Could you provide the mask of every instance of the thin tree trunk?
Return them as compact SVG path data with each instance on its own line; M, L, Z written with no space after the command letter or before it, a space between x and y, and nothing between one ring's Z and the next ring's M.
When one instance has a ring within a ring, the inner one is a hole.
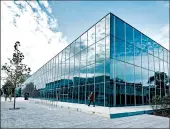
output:
M16 92L14 88L14 103L13 108L15 109L16 97Z

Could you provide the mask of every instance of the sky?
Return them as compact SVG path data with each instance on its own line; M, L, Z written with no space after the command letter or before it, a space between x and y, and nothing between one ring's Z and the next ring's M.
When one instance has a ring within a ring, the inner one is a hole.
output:
M86 1L1 1L1 61L1 65L7 62L7 58L12 58L13 46L16 41L20 41L21 45L21 50L25 56L24 63L31 67L32 73L33 73L44 64L53 57L74 40L80 36L84 32L103 17L110 12L111 12L128 23L159 43L163 46L169 49L169 3L164 1L152 1L148 2L140 1L141 2L129 1L125 2L125 1ZM5 76L4 72L2 71L2 76Z

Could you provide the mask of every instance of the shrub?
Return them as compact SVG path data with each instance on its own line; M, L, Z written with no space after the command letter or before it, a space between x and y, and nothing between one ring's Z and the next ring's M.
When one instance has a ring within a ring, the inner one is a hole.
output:
M153 110L153 114L156 115L166 116L170 116L170 95L168 95L163 97L157 96L153 97L152 100L151 105Z

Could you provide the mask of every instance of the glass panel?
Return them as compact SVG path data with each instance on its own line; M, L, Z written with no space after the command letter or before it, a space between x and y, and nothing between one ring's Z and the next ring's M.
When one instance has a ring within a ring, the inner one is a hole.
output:
M74 45L75 49L73 50L75 50L75 54L79 53L80 51L80 38L78 38L75 42L75 47Z
M70 58L69 57L70 51L70 46L69 46L65 49L66 53L66 59Z
M167 75L163 72L160 73L161 85L161 97L164 97L165 96L165 92L166 90L165 89L167 77Z
M75 54L75 70L79 69L80 59L80 54L79 52L76 56Z
M148 39L148 52L153 55L154 53L154 41L149 38Z
M160 59L159 61L160 63L160 72L163 72L164 71L163 64L163 60Z
M110 59L106 59L105 62L105 82L108 82L106 81L110 82Z
M115 83L113 82L115 78L114 71L114 59L111 59L110 62L110 80L112 84Z
M62 62L62 75L65 74L65 62Z
M148 55L147 51L143 50L142 53L142 67L148 69ZM153 67L153 66L152 65L152 67Z
M131 25L126 24L126 42L133 44L134 44L133 39L133 27L129 26Z
M154 56L159 57L159 46L155 41L154 44Z
M143 88L142 84L141 73L141 68L139 67L135 67L135 90L136 98L135 96L136 105L141 105L142 103L142 86Z
M74 54L74 44L73 42L70 46L70 56L71 58Z
M136 47L141 48L141 33L135 29L134 30L134 42Z
M96 62L95 73L95 83L99 83L104 82L104 61L102 61L97 63Z
M62 54L60 51L59 56L59 66L61 64L61 60ZM48 65L47 68L48 70Z
M61 78L60 82L61 80L60 84L60 87L63 87L64 85L64 75L62 75Z
M106 38L106 58L110 58L110 36L109 36L107 37Z
M168 51L168 61L170 64L170 51Z
M94 71L95 65L89 65L91 66L87 66L87 84L93 84L94 82Z
M95 44L94 44L88 48L88 52L87 61L87 65L94 63L95 63Z
M114 30L115 27L114 26L115 21L114 23L115 16L111 14L110 16L111 20L110 27L111 35L110 33L111 36L115 35Z
M69 80L68 77L69 79L69 74L65 74L65 87L68 87L69 85Z
M86 49L82 51L81 52L81 56L80 67L82 67L86 66L86 61L87 53L87 49Z
M93 26L88 32L88 46L93 45L91 44L95 43L95 26Z
M65 60L65 48L62 52L62 59L61 59L63 63Z
M68 102L68 87L63 87L63 96L64 102Z
M125 64L123 62L119 61L116 61L115 59L115 71L116 69L115 74L116 89L116 105L120 105L124 106L125 104L125 77L124 72Z
M164 49L164 61L168 62L168 50Z
M74 71L74 56L70 58L70 72Z
M62 71L61 67L61 63L58 67L58 76L62 75L61 74L61 69Z
M79 72L77 71L75 71L74 74L74 80L73 93L73 103L78 103L78 90L79 78L78 80L79 76Z
M125 72L126 80L126 101L127 105L134 105L135 103L134 88L134 66L126 63L126 69L127 69L129 70Z
M113 85L111 88L110 82L111 81L105 83L105 106L108 107L113 107Z
M105 37L105 18L103 19L99 22L96 24L96 42Z
M126 43L126 62L133 64L134 64L134 45L130 44L131 43Z
M80 71L80 85L85 85L86 83L86 66L84 69L83 67Z
M80 86L79 89L79 103L81 104L85 104L85 86Z
M74 73L72 71L69 75L69 85L70 87L73 86L73 80L74 82L73 78L74 80L73 76L74 78Z
M81 49L81 51L86 48L87 48L87 32L81 36L80 51Z
M161 95L161 86L160 88L161 84L160 81L161 83L160 76L160 72L155 72L154 77L155 78L157 78L153 81L155 82L156 90L156 95L159 96Z
M168 74L168 63L166 62L164 62L164 71L166 74L167 76Z
M142 69L142 77L143 91L143 98L144 104L149 104L149 91L148 78L148 70L144 69Z
M105 17L106 21L106 36L109 35L110 35L110 14Z
M169 90L169 87L168 84L169 86L168 81L169 83L168 74L168 63L166 62L164 62L164 85L165 89L164 87L165 91L165 94L168 94Z
M114 39L116 37L111 36L110 39L111 37L110 46L110 55L111 57L109 58L114 58L115 54L115 49L114 44L115 46Z
M95 104L100 106L104 106L104 83L97 83L99 84L95 84ZM88 95L89 95L89 94L88 93Z
M116 37L122 40L125 40L125 26L123 25L125 25L123 21L120 19L116 17L115 24L116 32L115 33Z
M66 60L66 64L65 71L67 73L69 73L69 60L70 59Z
M116 89L115 84L115 77L114 73L115 75L114 68L114 61L112 58L110 61L110 98L109 96L110 102L110 107L115 106L113 105L117 102L114 103L115 100L116 102L116 94L114 93L116 93L115 89L116 91L115 87Z
M143 34L142 35L142 46L141 46L144 51L148 52L148 37Z
M74 86L73 89L73 103L78 103L78 86Z
M135 47L135 54L134 59L135 65L142 67L141 66L141 49L137 47Z
M116 50L116 58L115 56L116 59L124 61L125 59L125 42L116 38L115 48Z
M78 86L79 84L79 71L77 70L78 71L74 71L74 86Z
M73 86L69 87L68 91L69 89L68 94L68 101L70 102L74 101L72 100L73 98L73 87L71 87Z
M155 92L156 89L155 88L154 73L153 71L149 71L149 75L148 82L150 90L150 102L152 102L152 100L156 93Z
M56 60L56 65L58 65L59 61L58 62L59 57L58 59L59 56L57 54L56 58L55 62ZM44 71L45 73L45 69L44 67Z
M105 58L105 39L104 39L100 40L100 41L96 43L96 62L101 61L99 60L104 60Z
M159 58L162 59L163 59L163 55L164 57L163 53L164 55L163 46L162 48L159 44Z
M159 63L160 63L158 58L156 57L154 57L154 59L155 71L156 72L160 71L159 68ZM150 68L150 69L154 69L152 67L154 66L150 63L151 61L149 58Z
M149 54L149 69L153 71L154 71L154 57L153 56Z

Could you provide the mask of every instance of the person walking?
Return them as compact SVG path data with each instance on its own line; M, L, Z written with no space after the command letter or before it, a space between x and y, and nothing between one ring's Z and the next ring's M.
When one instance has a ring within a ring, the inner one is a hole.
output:
M9 97L11 103L12 97L12 92L10 88L10 90Z
M12 97L11 93L9 96L10 101L11 103Z
M4 88L4 93L5 101L7 101L8 94L7 89L8 88Z
M0 96L4 95L3 94L2 90L0 88Z
M7 94L3 95L5 96L5 101L7 101L8 95Z
M93 103L93 107L95 107L94 96L93 92L91 92L90 96L89 94L89 99L90 101L88 105L89 107L92 101Z

